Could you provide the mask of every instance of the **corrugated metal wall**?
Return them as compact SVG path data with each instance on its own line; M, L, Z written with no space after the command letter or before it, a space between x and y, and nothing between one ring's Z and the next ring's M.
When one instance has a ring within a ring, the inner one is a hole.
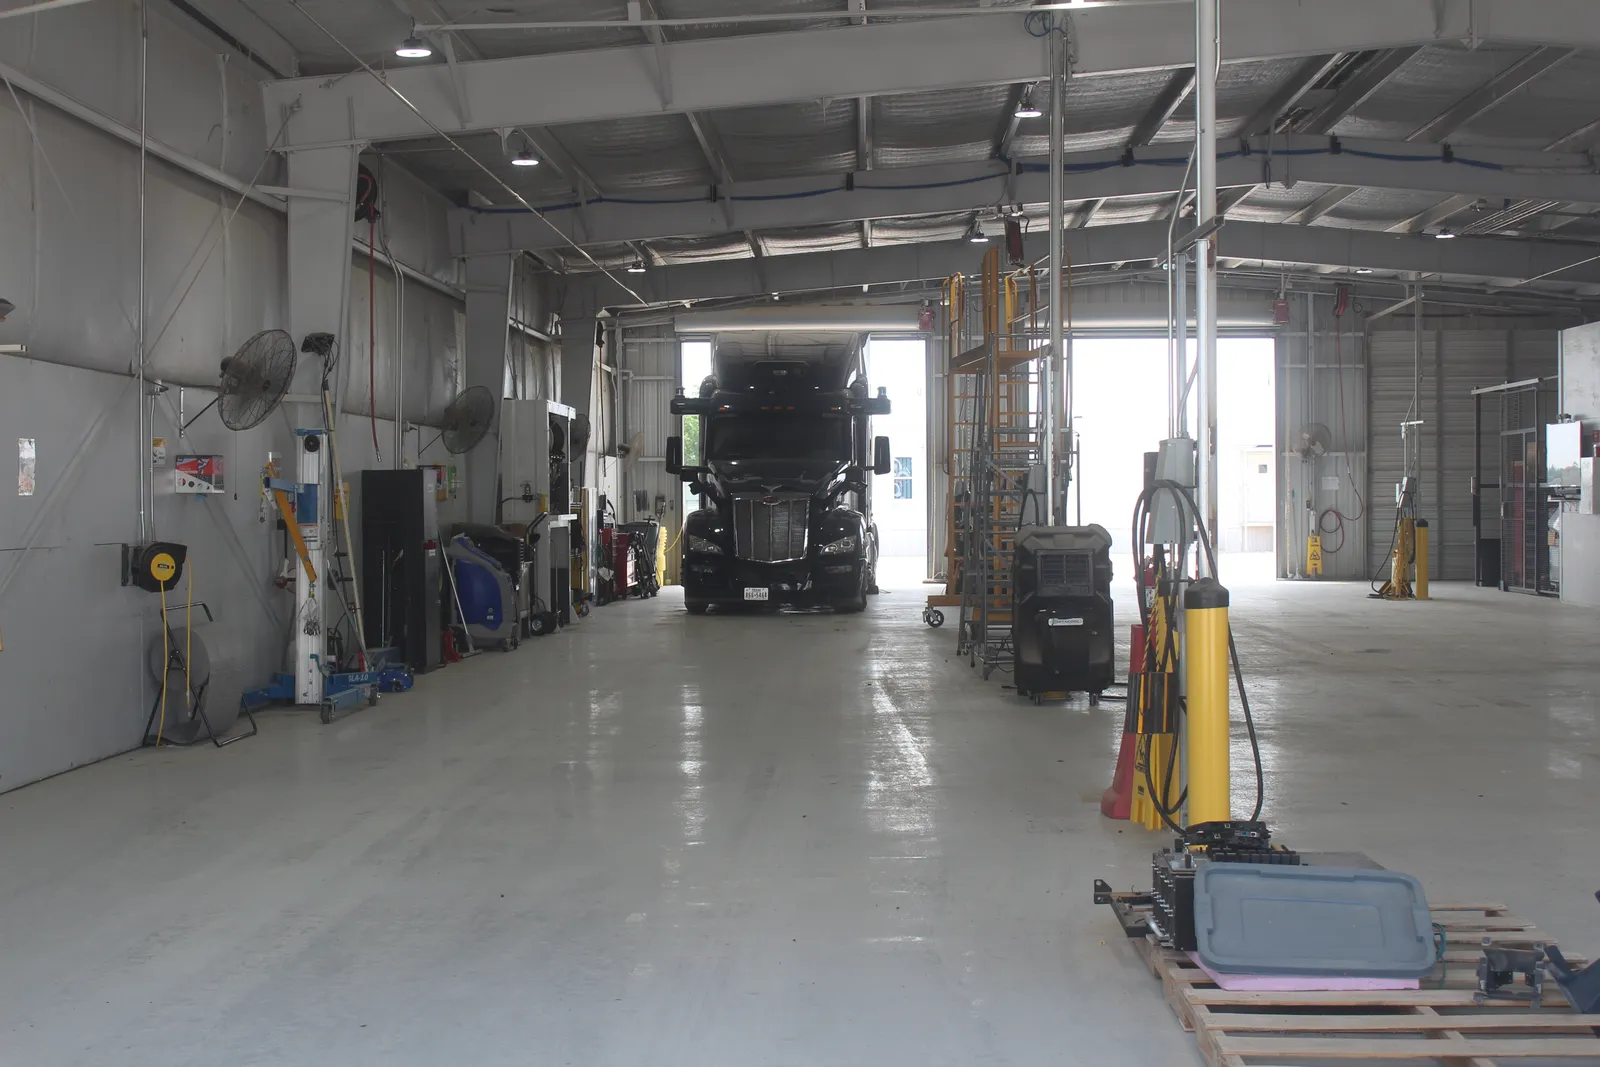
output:
M0 343L26 345L29 359L0 358L0 421L39 443L38 492L31 497L0 493L0 609L28 625L7 628L0 680L11 715L0 715L0 792L138 744L152 697L143 658L159 626L155 599L117 584L118 543L136 540L137 440L132 378L138 286L137 149L23 94L21 110L0 90L0 293L19 306L0 328ZM271 580L282 552L258 520L251 482L270 450L282 454L293 445L287 421L275 416L250 432L229 432L211 409L179 439L179 403L191 417L210 399L221 359L252 333L284 324L288 263L284 215L252 201L233 214L239 196L152 158L148 186L150 373L172 387L156 401L152 435L167 439L168 459L153 472L153 534L188 545L196 599L207 601L217 619L200 627L215 665L210 699L225 704L281 667L291 611ZM412 278L405 283L405 322L396 324L400 293L380 251L370 287L364 251L352 280L338 444L347 479L366 466L392 464L395 372L404 365L406 418L435 421L454 391L462 335L460 299ZM269 135L252 66L171 25L160 7L151 10L151 137L241 179L278 180L277 159L258 170ZM138 7L109 1L2 24L0 58L125 124L137 122ZM388 244L402 262L449 289L456 269L445 242L445 201L393 167L386 174ZM175 495L171 459L179 452L222 454L236 491L208 498ZM429 444L425 459L457 465L476 457L447 457L430 434L409 436L406 449Z
M1471 484L1479 441L1475 438L1473 389L1521 378L1555 374L1557 362L1557 334L1547 330L1448 330L1425 321L1419 345L1411 328L1377 329L1368 336L1367 353L1371 368L1371 457L1368 576L1385 568L1394 533L1394 487L1406 471L1399 424L1410 419L1422 419L1411 448L1420 451L1420 514L1430 522L1432 575L1441 580L1472 580L1475 575L1475 532L1472 525ZM1491 446L1483 450L1486 478L1495 470L1496 451Z
M620 512L634 519L656 515L659 499L664 499L668 515L663 521L671 540L682 525L681 481L666 474L664 462L666 438L680 434L681 420L669 413L669 404L678 387L680 368L679 340L668 326L648 329L624 331L621 357L624 373L622 427L624 442L639 439L639 451L622 462ZM635 508L634 492L643 490L648 504L642 513Z
M1367 371L1365 354L1354 310L1335 320L1333 299L1291 293L1291 323L1277 334L1278 575L1287 579L1304 576L1307 536L1320 525L1324 548L1324 580L1357 580L1364 577L1368 538L1365 519L1367 475ZM1313 439L1322 446L1321 456L1307 449Z

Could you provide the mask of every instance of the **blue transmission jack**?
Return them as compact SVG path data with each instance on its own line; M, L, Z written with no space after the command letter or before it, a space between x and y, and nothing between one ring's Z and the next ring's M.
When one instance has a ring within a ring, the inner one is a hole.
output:
M413 672L404 664L399 648L372 650L367 657L372 669L356 672L324 672L324 697L320 714L324 722L330 722L335 711L352 709L364 700L370 705L376 705L379 692L403 692L414 688ZM241 697L241 706L252 711L280 702L294 702L296 694L295 677L291 674L278 673L267 686L245 691Z

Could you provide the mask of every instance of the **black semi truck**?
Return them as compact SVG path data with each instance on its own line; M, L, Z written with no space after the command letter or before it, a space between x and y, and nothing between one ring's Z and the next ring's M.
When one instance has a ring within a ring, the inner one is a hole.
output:
M701 384L698 396L677 395L671 402L671 414L700 417L699 455L686 465L681 437L667 440L667 466L698 492L702 507L687 516L682 538L682 577L689 612L748 604L828 605L841 612L860 612L877 586L878 534L871 518L868 473L889 474L891 461L888 437L871 437L870 417L891 411L884 389L874 397L860 368L860 340L856 335L722 334L715 347L712 375Z

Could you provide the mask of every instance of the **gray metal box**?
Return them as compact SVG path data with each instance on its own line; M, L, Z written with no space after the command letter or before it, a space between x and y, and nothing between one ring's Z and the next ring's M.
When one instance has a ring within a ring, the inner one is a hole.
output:
M1150 539L1152 543L1168 545L1188 543L1194 524L1186 505L1175 491L1158 489L1152 498ZM1197 447L1194 440L1187 438L1162 440L1158 449L1155 475L1157 482L1172 482L1192 490L1197 486Z

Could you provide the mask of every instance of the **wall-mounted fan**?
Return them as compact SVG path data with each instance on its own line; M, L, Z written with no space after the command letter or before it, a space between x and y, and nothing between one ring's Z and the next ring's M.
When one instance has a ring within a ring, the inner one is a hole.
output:
M279 406L293 379L297 363L296 347L291 336L283 330L266 330L248 339L234 355L221 362L217 397L184 423L181 432L186 430L211 407L217 406L222 423L233 431L248 430L260 424Z
M1332 438L1328 427L1320 423L1312 423L1302 428L1300 446L1298 451L1302 459L1309 462L1320 458L1332 450Z
M485 386L473 386L457 395L446 409L440 425L441 431L434 441L443 440L447 452L459 455L469 451L482 441L492 426L497 403L492 393Z

